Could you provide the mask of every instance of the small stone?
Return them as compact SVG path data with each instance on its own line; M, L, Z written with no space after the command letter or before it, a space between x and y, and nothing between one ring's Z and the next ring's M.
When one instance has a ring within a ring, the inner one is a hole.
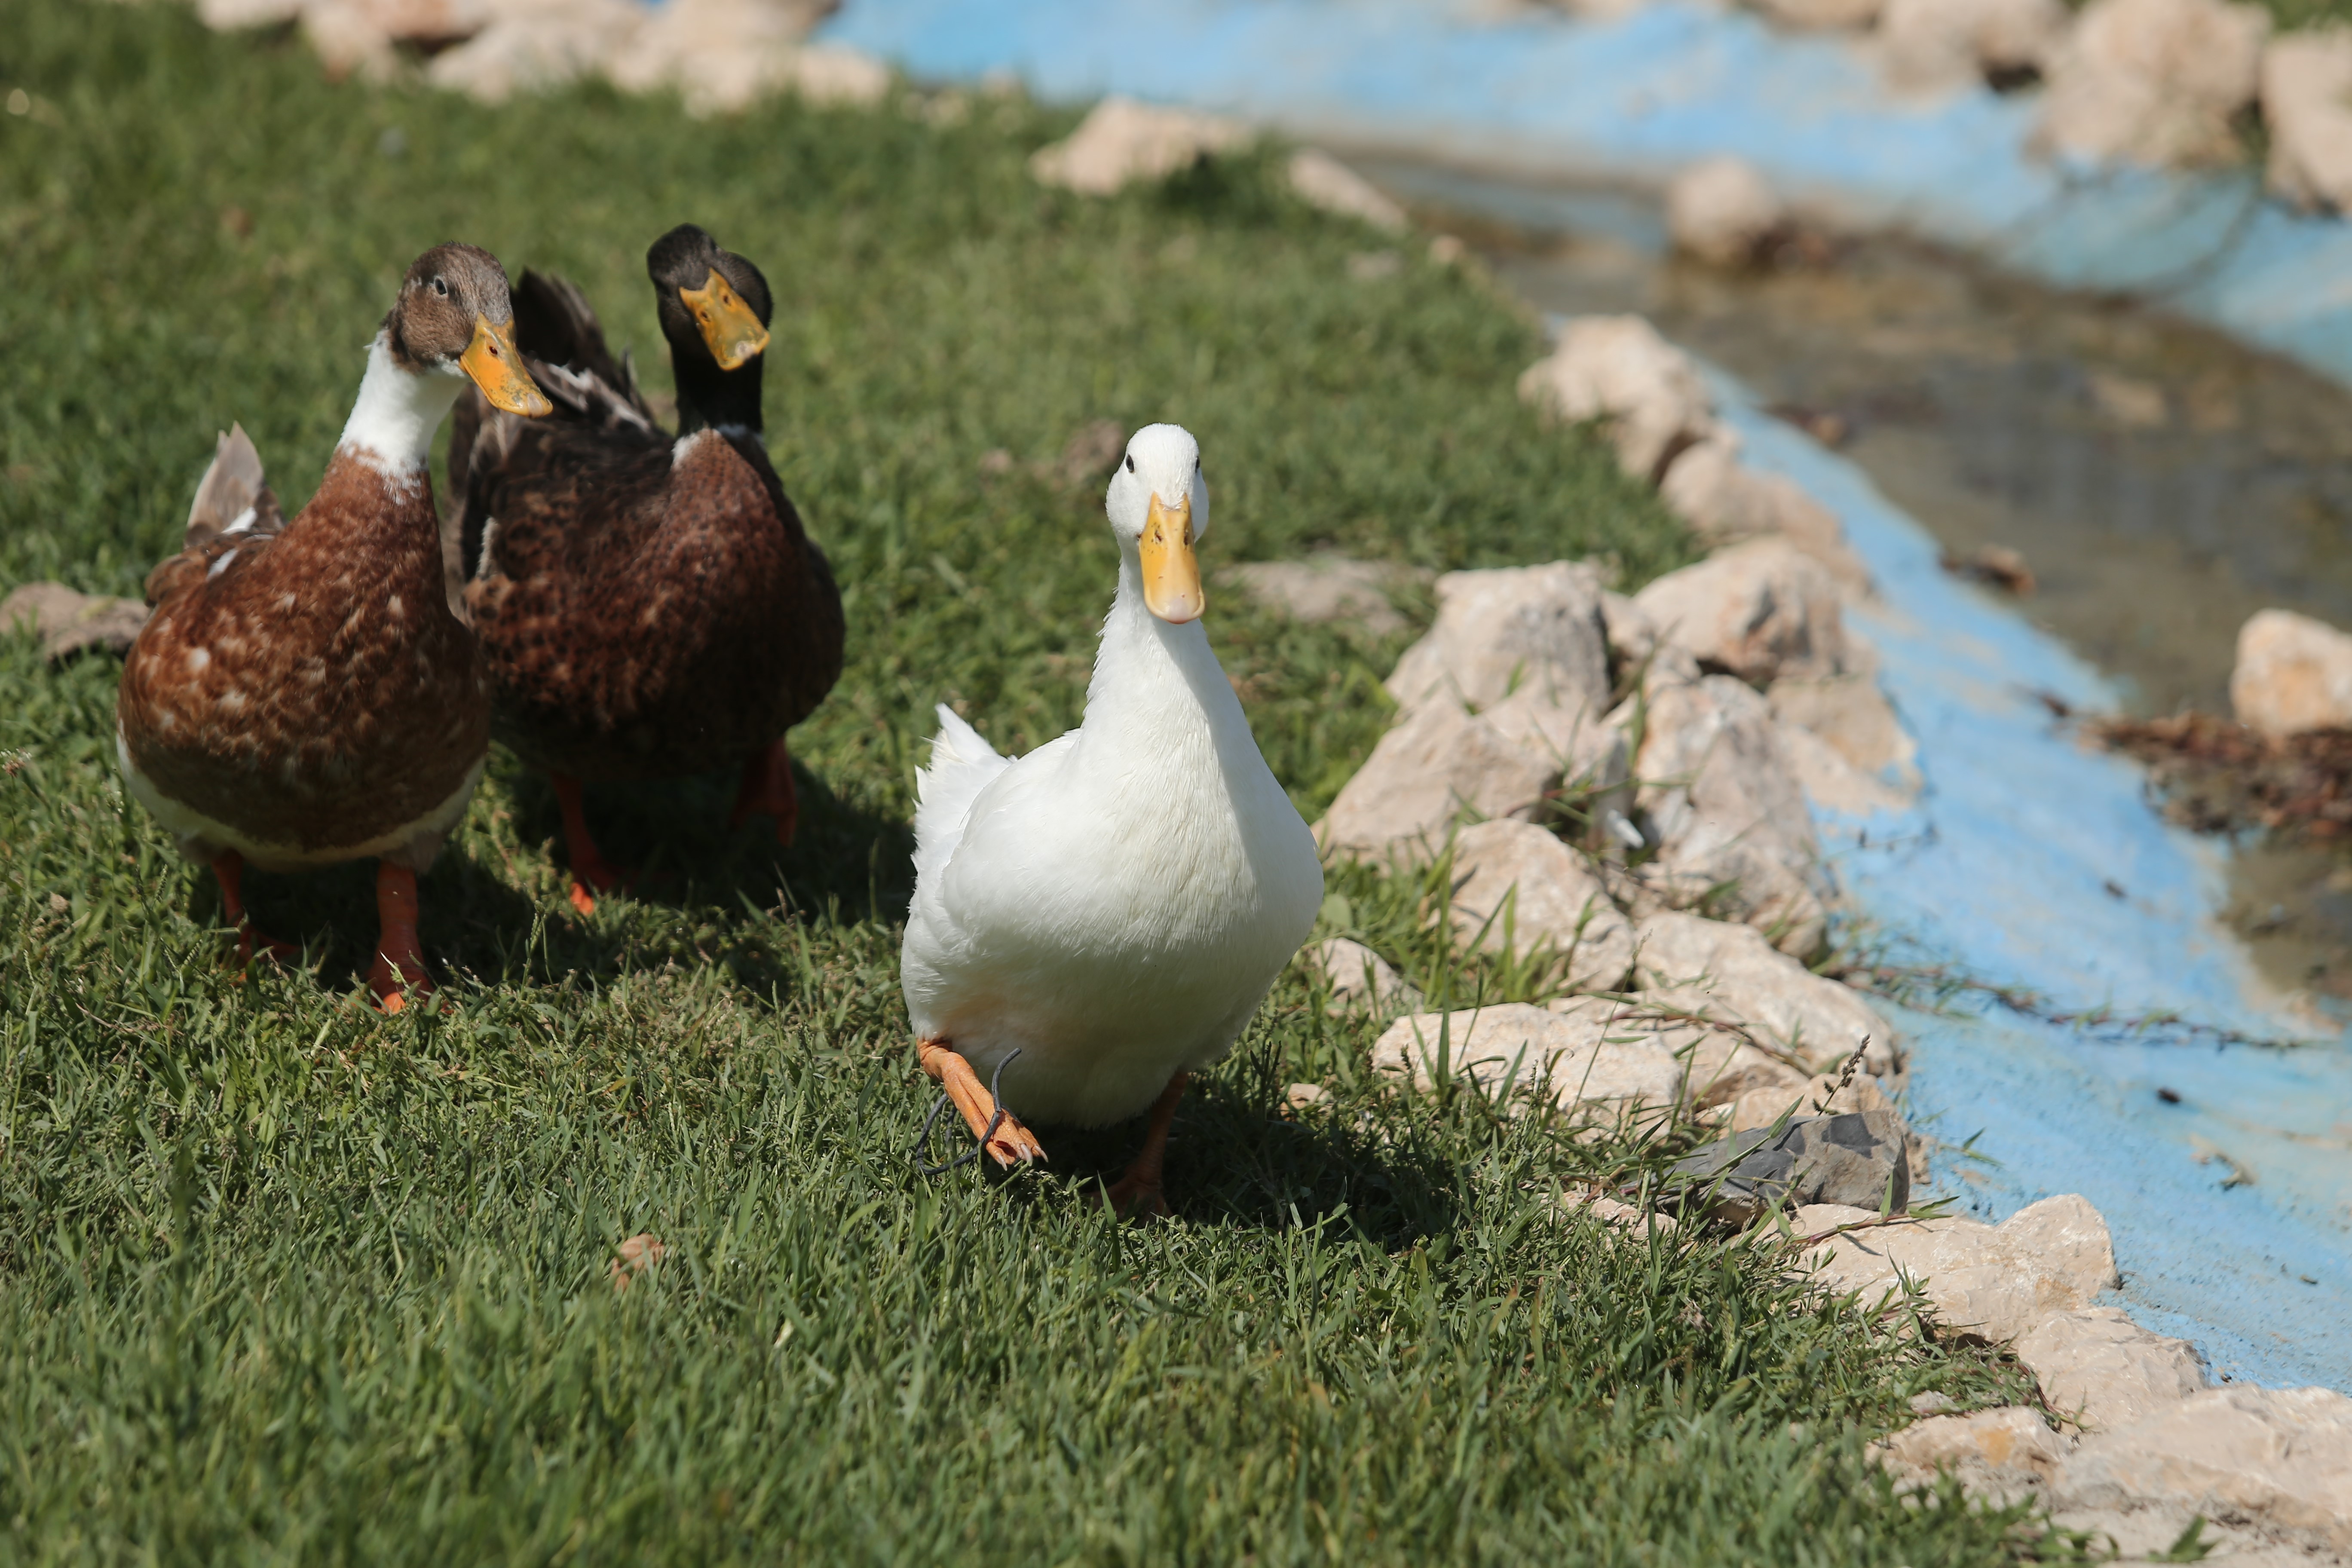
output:
M871 107L888 96L892 79L890 69L884 62L854 49L835 45L805 45L793 50L785 61L782 81L808 105L818 107Z
M2070 17L2063 0L1886 0L1876 37L1889 77L1898 85L1929 89L1971 86L1990 77L1998 79L2043 68L2063 41Z
M2021 1406L2010 1406L1959 1415L1934 1415L1915 1423L1872 1445L1870 1454L1900 1481L1925 1485L1945 1471L1954 1475L1969 1493L2000 1503L2013 1502L2045 1489L2066 1459L2070 1443L2049 1428L2036 1411Z
M200 20L210 28L220 31L281 26L295 21L301 9L301 0L199 0L196 9Z
M1905 1213L1908 1198L1907 1129L1891 1110L1795 1118L1777 1131L1770 1126L1742 1131L1674 1163L1668 1179L1669 1192L1706 1204L1709 1218L1743 1227L1785 1204L1846 1205L1873 1212Z
M1873 1298L1897 1288L1902 1277L1918 1284L1943 1327L1996 1342L2012 1342L2057 1312L2077 1310L2118 1282L2105 1223L2084 1199L2070 1194L2042 1200L1996 1227L1957 1216L1903 1222L1838 1235L1809 1250L1805 1258L1825 1285ZM1875 1210L1827 1205L1800 1209L1790 1222L1799 1235L1811 1235L1875 1217Z
M2263 50L2260 77L2262 113L2270 139L2268 178L2272 190L2296 205L2352 212L2352 29L2339 25L2288 34L2272 40Z
M2352 637L2324 623L2286 610L2264 609L2250 618L2240 631L2230 689L2234 713L2241 723L2273 735L2287 735L2315 730L2352 726Z
M1675 1106L1685 1085L1681 1062L1657 1040L1621 1040L1609 1026L1613 1012L1604 1005L1559 1014L1523 1003L1440 1015L1422 1014L1400 1019L1374 1044L1374 1068L1407 1079L1419 1092L1433 1092L1444 1075L1514 1110L1533 1098L1587 1121L1615 1122L1633 1111Z
M2116 424L2133 430L2162 429L2169 421L2169 403L2163 387L2156 383L2099 368L2087 372L2086 384L2093 403L2099 412Z
M1881 12L1881 0L1759 0L1758 8L1769 17L1790 26L1807 29L1862 30L1870 27Z
M2307 1545L2339 1552L2352 1551L2352 1398L2320 1387L2273 1391L2241 1384L2195 1393L2135 1426L2084 1437L2053 1486L2053 1502L2061 1509L2191 1510L2207 1517L2249 1522Z
M118 654L127 651L148 618L148 607L137 600L81 594L56 582L37 582L22 585L0 600L0 636L28 628L41 639L45 657L58 662L92 648Z
M1837 1077L1824 1072L1809 1079L1792 1073L1793 1084L1780 1083L1747 1090L1730 1102L1729 1129L1736 1132L1774 1125L1782 1116L1843 1112L1884 1113L1900 1121L1900 1116L1875 1076L1859 1071L1840 1089Z
M1373 635L1385 637L1403 629L1406 624L1391 601L1391 591L1411 577L1407 570L1384 563L1357 561L1336 555L1319 554L1296 561L1244 563L1226 567L1217 574L1217 582L1237 587L1253 598L1307 624L1347 621Z
M1785 476L1750 468L1742 459L1743 443L1736 431L1721 429L1675 456L1660 486L1661 500L1710 544L1735 543L1761 536L1777 536L1809 556L1827 573L1843 593L1862 597L1872 592L1869 572L1847 542L1842 525L1834 514Z
M1825 932L1826 912L1811 879L1818 874L1820 848L1811 816L1765 700L1730 676L1710 676L1694 683L1656 686L1647 694L1647 728L1633 771L1643 781L1638 802L1649 819L1660 854L1643 872L1658 897L1685 903L1711 894L1746 923L1763 931L1783 952L1804 958L1818 950Z
M1952 1413L1958 1408L1957 1403L1948 1394L1937 1391L1929 1391L1912 1396L1906 1404L1915 1415L1930 1415Z
M2099 1431L2118 1430L2151 1417L2210 1385L2203 1359L2188 1342L2144 1330L2116 1307L2090 1307L2053 1316L2017 1341L2014 1353L2034 1373L2048 1405L2083 1427Z
M1530 817L1559 774L1546 761L1507 740L1487 723L1449 702L1430 702L1384 734L1362 767L1342 787L1317 832L1326 848L1372 860L1427 860L1442 849L1449 830L1465 811L1482 818Z
M1845 637L1836 584L1819 564L1785 540L1765 537L1737 545L1651 582L1634 599L1665 637L1693 653L1704 669L1721 670L1759 686L1783 676L1818 678L1839 674L1845 667Z
M1284 1103L1287 1110L1294 1114L1299 1114L1329 1103L1333 1097L1328 1089L1318 1084L1303 1082L1289 1084L1285 1091Z
M1329 1010L1335 1014L1367 1005L1376 1013L1419 1009L1423 995L1370 947L1349 938L1332 937L1304 950L1309 968L1321 975L1329 993Z
M1679 1222L1673 1216L1598 1194L1573 1192L1563 1194L1559 1206L1568 1215L1588 1215L1612 1229L1671 1236L1679 1230Z
M1387 690L1408 710L1439 697L1479 710L1494 707L1527 686L1538 687L1551 700L1598 717L1607 711L1611 687L1598 573L1583 563L1557 562L1543 565L1452 573L1436 579L1437 617L1429 634L1402 656L1386 683Z
M1635 931L1581 857L1544 828L1525 822L1492 821L1465 828L1454 841L1452 923L1457 939L1494 951L1542 952L1566 958L1568 985L1578 991L1613 990L1622 982L1634 958Z
M1665 198L1668 229L1677 249L1710 265L1726 268L1748 267L1757 263L1785 227L1789 217L1782 203L1759 171L1743 158L1724 156L1706 159L1683 170L1670 182Z
M1675 455L1715 432L1717 426L1711 396L1690 357L1666 342L1648 321L1638 316L1574 318L1565 326L1551 355L1530 367L1517 383L1520 398L1567 422L1602 421L1626 473L1656 483Z
M1031 172L1038 181L1090 195L1109 196L1135 180L1161 180L1216 153L1236 150L1253 139L1250 129L1238 121L1194 111L1154 107L1113 95L1097 103L1069 138L1039 150L1030 160Z
M2052 62L2037 138L2060 153L2088 161L2122 161L2158 167L2228 163L2238 154L2231 118L2255 97L2270 17L2260 6L2213 0L2092 0Z
M461 92L487 103L502 103L519 92L539 92L593 76L618 57L640 54L636 43L641 27L650 28L639 8L625 0L583 0L578 5L502 7L489 25L467 41L436 55L425 68L426 79L438 88Z
M1303 149L1292 155L1286 169L1292 190L1309 205L1330 214L1356 218L1384 231L1401 234L1408 226L1407 215L1401 206L1342 163L1318 149Z
M668 1248L661 1239L650 1233L641 1233L622 1241L608 1267L608 1276L615 1292L625 1292L635 1279L663 1263L668 1255Z
M1852 762L1821 738L1799 727L1782 725L1780 736L1795 778L1813 807L1851 816L1865 816L1878 813L1899 814L1908 810L1916 801L1916 793L1856 768Z

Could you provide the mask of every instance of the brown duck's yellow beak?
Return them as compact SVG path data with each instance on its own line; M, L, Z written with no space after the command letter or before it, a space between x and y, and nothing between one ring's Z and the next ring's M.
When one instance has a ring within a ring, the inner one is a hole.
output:
M1146 525L1140 540L1140 560L1144 599L1150 611L1163 621L1179 625L1200 618L1206 605L1198 563L1192 547L1192 533L1189 498L1167 507L1155 493L1150 499Z
M478 315L471 342L460 358L461 368L474 380L490 404L501 410L525 416L540 416L551 412L553 405L523 368L521 357L514 341L512 324L495 325Z
M722 370L733 371L767 348L770 339L767 327L717 271L711 269L704 289L680 289L680 297L693 313L704 341Z

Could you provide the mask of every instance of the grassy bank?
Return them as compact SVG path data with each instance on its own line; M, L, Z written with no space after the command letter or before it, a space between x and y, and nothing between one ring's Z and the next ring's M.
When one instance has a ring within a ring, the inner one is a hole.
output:
M919 1180L905 1160L925 1105L896 987L911 764L940 699L1024 750L1075 721L1112 569L1097 477L1059 471L1064 443L1088 420L1180 419L1201 436L1217 500L1208 563L1329 548L1439 568L1607 553L1633 583L1684 559L1685 541L1592 444L1540 429L1509 395L1536 334L1471 279L1421 259L1360 279L1348 261L1385 241L1301 210L1248 160L1105 204L1038 191L1023 162L1070 118L990 100L826 115L784 105L716 122L589 89L493 111L420 92L328 86L297 41L207 37L177 7L0 0L0 87L34 97L0 129L0 588L40 575L127 593L173 538L216 428L242 420L291 503L316 482L399 272L428 243L457 237L577 279L664 385L640 255L654 234L690 217L765 266L779 299L769 407L776 463L837 563L853 626L849 673L798 741L805 813L793 850L724 834L721 781L591 795L610 848L654 875L583 921L562 902L551 795L503 758L425 889L425 936L456 1006L387 1021L350 1000L373 926L365 869L249 885L263 923L314 941L309 970L232 972L213 894L113 782L111 661L47 670L23 638L0 649L0 1554L17 1561L1606 1562L1974 1563L2011 1553L2006 1518L1895 1504L1861 1462L1862 1443L1924 1387L1989 1400L2003 1373L1796 1293L1756 1257L1618 1244L1545 1201L1562 1177L1643 1157L1455 1103L1410 1106L1379 1094L1363 1066L1373 1030L1291 980L1177 1122L1170 1224L1121 1229L1088 1205L1077 1178L1118 1164L1134 1131L1055 1139L1049 1174ZM1272 762L1312 815L1386 721L1378 683L1401 639L1281 624L1221 595L1209 626ZM1328 912L1464 998L1538 985L1454 956L1420 920L1426 886L1342 869ZM624 1296L604 1276L617 1240L651 1229L671 1260ZM1294 1121L1275 1109L1291 1079L1329 1084L1331 1108Z

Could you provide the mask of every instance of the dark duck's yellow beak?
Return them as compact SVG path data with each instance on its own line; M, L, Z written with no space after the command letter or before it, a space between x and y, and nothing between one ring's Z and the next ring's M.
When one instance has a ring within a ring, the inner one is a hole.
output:
M703 289L679 289L680 297L693 314L701 335L721 370L733 371L765 350L770 341L769 330L716 269L712 269Z
M512 323L496 324L478 315L471 342L460 357L460 367L473 379L492 406L523 416L540 416L551 412L553 405L523 368L521 357L514 341Z

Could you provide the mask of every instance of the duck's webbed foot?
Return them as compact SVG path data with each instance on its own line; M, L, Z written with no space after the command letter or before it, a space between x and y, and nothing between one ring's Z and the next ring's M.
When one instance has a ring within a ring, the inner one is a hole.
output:
M730 830L739 827L753 815L766 815L773 820L777 844L789 847L796 831L798 809L797 795L785 740L780 736L768 749L747 757L738 795L730 820Z
M1118 1214L1129 1216L1164 1216L1168 1211L1161 1186L1164 1154L1174 1114L1190 1075L1179 1071L1150 1110L1144 1146L1120 1180L1105 1190L1103 1201Z
M380 1009L387 1013L399 1013L413 1000L421 1000L433 991L417 932L416 923L419 907L415 872L388 861L379 861L377 879L380 931L376 956L370 972L369 985Z
M989 1089L981 1083L972 1067L943 1039L918 1040L919 1061L926 1074L940 1084L990 1157L1003 1168L1047 1158L1041 1142L1014 1115L1000 1107Z
M299 958L301 951L299 945L266 935L255 927L242 900L241 880L244 865L240 853L226 849L210 862L222 893L225 918L237 929L240 963L248 963L257 954L274 960L289 962Z
M550 774L562 817L572 880L568 900L581 915L592 915L596 906L594 894L626 885L627 879L604 860L586 825L580 782L571 775Z

